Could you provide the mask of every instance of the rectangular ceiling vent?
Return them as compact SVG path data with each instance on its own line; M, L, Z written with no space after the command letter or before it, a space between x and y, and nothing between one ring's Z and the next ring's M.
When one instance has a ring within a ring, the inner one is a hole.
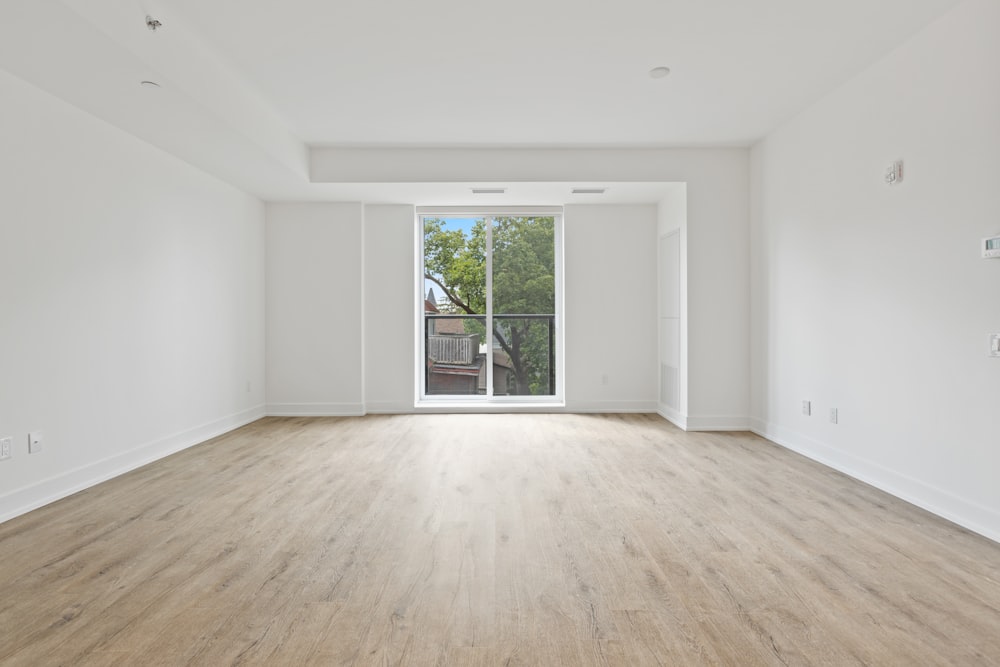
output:
M604 194L607 188L574 188L571 190L572 194Z
M471 190L473 194L504 194L507 188L472 188Z

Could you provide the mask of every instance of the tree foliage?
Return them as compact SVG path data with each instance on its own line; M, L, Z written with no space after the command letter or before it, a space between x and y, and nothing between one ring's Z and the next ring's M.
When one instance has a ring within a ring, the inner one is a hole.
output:
M554 313L555 272L554 217L494 217L492 230L493 268L493 315L550 315ZM476 220L467 236L461 229L448 229L445 219L426 219L424 225L424 253L425 277L438 285L455 313L486 314L486 219ZM494 320L494 338L512 362L513 385L509 390L520 395L553 393L555 388L550 386L549 321L545 319L500 318Z

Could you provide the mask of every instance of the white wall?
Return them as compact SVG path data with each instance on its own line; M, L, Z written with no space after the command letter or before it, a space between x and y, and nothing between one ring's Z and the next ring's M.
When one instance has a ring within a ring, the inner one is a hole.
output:
M686 221L682 262L686 323L681 330L686 334L682 372L683 390L688 398L682 414L666 415L688 429L746 429L749 424L750 397L749 214L749 150L743 149L514 149L332 148L311 148L311 178L316 182L378 183L505 182L648 182L684 184L686 195ZM568 378L567 390L573 389Z
M266 272L267 410L270 415L355 415L364 413L363 363L365 350L362 336L364 317L364 250L363 241L364 207L358 203L272 203L267 205L266 239L267 247Z
M14 437L14 458L0 462L0 521L262 416L264 381L264 237L262 203L7 74L0 69L0 97L3 101L0 128L0 436ZM28 455L27 432L42 430L44 451Z
M409 412L414 410L415 219L413 206L342 204L267 204L267 402L269 414L359 414L363 412ZM656 292L656 250L657 210L655 205L629 206L572 206L566 208L565 250L566 276L566 388L567 410L655 410L657 397ZM616 345L615 355L607 355L608 345ZM343 352L363 349L364 367L361 354ZM359 276L366 276L362 290Z
M1000 231L1000 46L1000 5L989 0L971 0L939 20L882 61L768 137L753 150L753 407L755 430L779 442L996 539L1000 539L1000 409L1000 359L986 358L988 332L1000 332L1000 261L980 259L977 248L980 238ZM904 183L890 188L881 180L887 164L900 157L905 163ZM801 400L813 400L813 416L801 415ZM830 407L839 408L839 425L827 421Z
M415 385L414 345L415 279L415 249L416 228L414 207L405 205L373 205L365 207L365 376L365 408L367 412L408 412L413 410Z
M655 411L657 406L658 372L657 354L657 209L655 205L572 205L564 209L565 301L565 349L566 406L569 411Z
M686 271L687 358L688 406L685 423L688 430L742 430L748 428L750 381L749 192L749 153L741 151L725 155L695 171L687 182L687 224L683 232L686 236L683 261Z

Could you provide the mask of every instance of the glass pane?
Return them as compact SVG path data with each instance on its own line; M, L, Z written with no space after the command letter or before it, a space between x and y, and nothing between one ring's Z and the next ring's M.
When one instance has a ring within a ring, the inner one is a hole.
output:
M531 396L551 396L555 394L555 373L554 318L552 314L527 316L494 315L493 359L493 376L494 395Z
M426 338L425 342L426 360L425 395L486 395L487 378L485 346L481 343L485 333L485 318L479 317L425 313Z
M549 396L555 395L554 342L555 282L555 222L553 217L494 217L492 236L492 268L494 329L493 333L494 373L494 387L496 395Z
M425 366L424 389L426 395L481 395L486 393L487 382L485 309L486 305L486 230L484 219L460 218L428 218L424 221L424 306Z

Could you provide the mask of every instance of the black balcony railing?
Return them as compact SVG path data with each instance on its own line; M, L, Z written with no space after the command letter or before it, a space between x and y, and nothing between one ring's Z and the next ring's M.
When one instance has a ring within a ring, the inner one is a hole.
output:
M486 317L482 315L426 314L424 323L425 377L425 395L464 395L487 394L487 358L486 341L492 341L493 371L493 395L538 396L555 396L555 316L550 314L502 314L493 316L493 331L487 336Z

